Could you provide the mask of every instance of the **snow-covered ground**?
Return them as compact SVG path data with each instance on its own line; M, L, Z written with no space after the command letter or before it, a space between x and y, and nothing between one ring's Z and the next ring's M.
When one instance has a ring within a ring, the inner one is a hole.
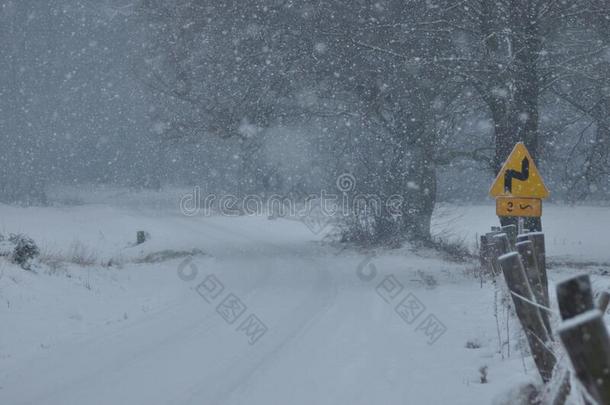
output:
M542 222L545 234L547 254L553 262L581 262L610 264L610 239L607 234L610 229L610 207L604 206L578 206L556 205L544 203ZM491 224L496 225L495 206L491 205L458 206L443 204L438 207L433 227L435 232L440 235L446 234L455 239L461 239L472 246L480 233L488 232Z
M512 320L506 331L506 315L494 310L496 287L475 277L475 263L449 263L431 252L406 249L361 253L324 243L300 221L259 217L185 217L178 211L178 195L156 198L153 194L127 200L116 196L103 204L63 205L45 208L18 208L0 205L0 231L29 233L43 249L43 264L28 272L0 259L0 404L425 404L429 403L488 404L505 400L507 392L521 384L538 381L532 361L518 349L519 330ZM550 260L560 263L551 270L552 281L576 271L568 262L588 262L583 271L595 272L597 285L605 285L602 274L610 260L610 244L602 235L610 226L610 208L548 206L544 214ZM435 220L434 231L472 243L495 222L492 206L470 207L442 206ZM151 240L133 247L137 230L149 231ZM511 353L498 342L510 336ZM486 367L487 383L481 383L481 367Z

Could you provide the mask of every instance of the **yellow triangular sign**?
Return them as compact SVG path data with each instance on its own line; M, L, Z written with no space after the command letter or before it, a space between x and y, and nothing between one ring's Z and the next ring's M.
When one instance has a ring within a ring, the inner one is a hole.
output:
M522 142L517 143L498 174L489 192L492 197L507 196L537 198L542 199L548 197L549 193L531 156Z

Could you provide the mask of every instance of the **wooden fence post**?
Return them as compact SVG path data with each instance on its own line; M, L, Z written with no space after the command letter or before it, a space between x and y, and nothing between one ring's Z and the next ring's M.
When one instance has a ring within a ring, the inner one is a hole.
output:
M602 313L597 309L592 309L569 320L563 322L559 329L559 335L570 359L576 375L590 395L601 404L610 404L610 339L604 322Z
M516 245L517 250L521 258L525 273L534 296L537 303L546 308L549 308L549 304L546 300L546 295L540 278L540 274L532 242L528 240L529 241L518 242ZM550 338L552 339L552 330L549 315L547 311L542 309L539 309L540 314L544 323Z
M144 231L137 231L137 235L136 242L137 245L141 244L145 242L147 238L146 232Z
M511 251L511 245L509 240L507 234L503 233L498 233L493 236L493 239L498 249L498 252L499 256L503 255Z
M560 313L563 320L567 320L590 310L594 309L594 304L592 290L589 275L583 274L565 280L557 284L556 289Z
M482 269L491 269L491 258L492 258L490 245L488 240L487 235L481 235L480 238L479 254L480 258L480 264Z
M488 269L490 273L494 275L499 274L500 271L497 262L497 258L499 255L494 236L500 233L499 231L493 231L481 236L481 266L485 265Z
M511 245L511 246L515 246L516 240L518 234L518 230L517 225L511 224L510 225L502 226L501 228L502 232L506 234Z
M562 281L556 285L558 303L560 310L560 314L563 321L569 320L586 312L594 309L592 289L589 276L587 275L579 275ZM586 405L592 405L585 395L583 400Z
M548 306L549 302L548 284L548 280L546 264L546 259L545 242L544 233L540 232L531 232L518 235L517 238L517 243L529 240L533 243L534 253L535 254L541 281L542 282L546 305Z
M524 330L533 357L543 381L546 383L551 380L553 370L556 360L551 350L547 345L550 341L547 329L540 315L539 309L535 304L535 299L532 292L519 255L517 252L510 252L499 257L499 262L507 284L511 293L516 312Z
M545 238L544 233L540 232L534 232L532 233L528 233L528 239L532 241L540 273L541 281L543 285L544 290L547 304L549 301L548 284L548 280L546 262L546 257Z

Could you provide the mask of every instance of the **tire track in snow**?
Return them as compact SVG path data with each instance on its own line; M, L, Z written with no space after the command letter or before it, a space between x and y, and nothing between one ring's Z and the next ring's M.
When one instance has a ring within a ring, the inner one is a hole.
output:
M48 352L35 356L19 374L32 376L32 370L44 384L28 392L30 398L18 397L24 403L48 403L56 399L56 403L65 403L61 397L67 393L79 393L84 389L92 388L98 380L121 375L156 356L161 357L193 340L204 329L203 335L208 336L215 331L214 326L224 326L212 307L209 314L202 321L199 312L191 316L192 309L184 310L185 306L193 306L193 300L177 299L142 319L83 340L70 340ZM229 395L246 381L255 371L268 362L301 333L307 330L316 316L330 307L332 295L325 294L326 298L320 301L326 304L316 306L314 310L310 310L312 303L309 294L305 298L306 303L299 306L297 320L292 319L288 335L265 356L257 359L252 355L248 356L250 363L246 362L244 371L243 357L228 366L231 373L238 369L239 378L230 385L224 387L215 397L222 398ZM252 240L241 233L215 226L214 228L232 238L215 237L219 241L224 241L229 247L219 259L221 265L223 256L235 259L236 249L239 253L238 260L248 260L248 253L254 252L272 257L282 254L299 252L298 256L312 259L317 254L308 246L288 246L295 248L296 252L286 252L286 246L280 246L264 241ZM260 269L254 273L260 276L255 281L247 284L247 290L240 292L240 296L255 296L274 273ZM319 278L312 288L314 293L330 286L328 272L318 272ZM110 344L112 354L101 359L96 356L97 346ZM237 249L232 245L236 235L250 243L245 250ZM54 374L54 370L63 360L68 367L69 374ZM309 272L315 266L306 263L301 270ZM260 263L267 267L279 267L274 263ZM294 267L294 262L288 262L286 268ZM123 358L120 362L115 361L116 357ZM158 331L170 331L159 335ZM185 319L184 312L190 314Z
M193 288L189 288L187 293L192 294L192 298L175 300L172 304L159 309L153 314L129 323L120 328L109 331L80 340L71 340L47 353L40 353L35 356L3 385L7 387L14 385L10 381L21 374L23 378L34 369L48 387L37 393L31 391L27 394L35 396L29 400L24 398L18 403L29 404L45 403L52 398L79 387L86 386L88 382L95 381L101 377L116 374L146 360L156 353L180 346L196 337L207 336L226 326L212 306L201 299ZM114 356L103 358L101 363L88 363L84 361L96 353L99 347L109 346L119 349L113 352ZM261 276L240 295L248 296L265 284L272 275L271 272L257 271ZM72 376L58 375L51 385L49 379L54 379L54 371L62 361L66 364L72 363L71 371L78 374ZM123 360L119 363L112 360L118 353ZM201 313L196 310L202 308L208 313L202 318ZM158 335L158 331L163 331L163 335ZM78 355L79 351L85 355Z
M239 359L223 369L216 377L214 382L223 388L216 392L212 398L200 398L208 389L209 381L204 381L199 385L205 385L205 388L194 388L185 393L186 397L172 402L178 404L199 404L203 403L222 404L237 390L245 385L256 373L269 368L290 345L303 336L331 309L337 297L337 286L333 283L328 269L316 272L319 276L304 300L298 307L296 311L291 311L280 323L290 323L281 341L276 342L262 354L257 351L258 347L254 347L255 351L245 357ZM320 302L321 304L312 307L312 302Z

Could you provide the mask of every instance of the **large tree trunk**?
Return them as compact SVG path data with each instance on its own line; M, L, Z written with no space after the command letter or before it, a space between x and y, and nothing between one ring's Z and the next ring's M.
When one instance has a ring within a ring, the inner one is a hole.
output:
M369 194L379 197L380 206L378 211L372 209L365 213L355 213L362 216L353 223L354 228L351 240L375 245L398 246L405 241L421 243L427 243L431 241L430 224L436 200L437 188L434 141L434 133L421 134L417 142L410 143L403 137L399 135L395 137L397 142L393 151L393 158L389 165L377 173L369 173L368 190ZM361 228L374 213L372 234L368 234L366 229Z
M515 51L514 84L515 88L514 111L519 139L524 142L533 158L537 158L539 150L538 137L538 123L539 117L538 108L540 85L540 76L539 72L538 59L541 48L541 40L538 25L530 14L534 12L526 8L515 8L512 13L513 23L518 33L514 38L513 47Z
M539 144L538 133L540 80L538 62L538 57L541 47L541 40L537 20L530 15L534 12L529 5L517 0L511 9L508 21L511 34L508 38L509 42L507 52L509 67L500 69L496 72L496 85L486 88L491 94L484 95L491 112L494 123L494 136L495 146L494 167L496 176L508 156L517 142L523 142L535 160L539 154ZM541 223L539 218L526 218L525 227L531 230L541 230ZM517 218L507 217L500 217L502 225L513 224L517 222ZM498 95L498 88L504 90L505 94Z
M436 200L437 190L436 165L433 158L434 152L431 146L431 142L425 142L424 145L418 145L415 151L411 152L411 160L408 165L407 174L403 184L404 196L405 203L403 208L402 217L402 228L406 238L412 241L418 241L429 242L431 238L430 226L433 212Z

